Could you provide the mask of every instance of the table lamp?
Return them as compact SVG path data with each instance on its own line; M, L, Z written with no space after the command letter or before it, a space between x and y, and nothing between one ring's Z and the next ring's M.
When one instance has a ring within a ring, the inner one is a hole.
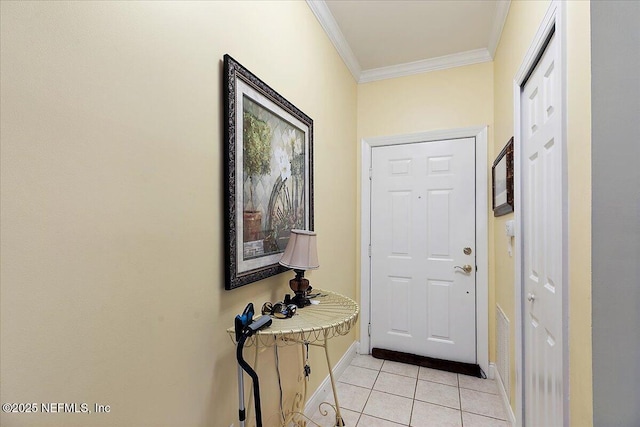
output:
M304 278L304 270L318 269L319 265L317 253L316 236L316 232L305 230L299 230L293 229L290 234L290 238L283 255L279 263L284 266L293 269L296 274L295 278L291 279L289 283L291 289L295 292L295 296L292 301L300 308L310 304L309 300L306 296L306 292L309 287L309 281Z

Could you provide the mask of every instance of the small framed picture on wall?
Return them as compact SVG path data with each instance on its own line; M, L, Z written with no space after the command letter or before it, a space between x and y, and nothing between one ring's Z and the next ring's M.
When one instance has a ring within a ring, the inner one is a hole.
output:
M514 190L513 171L513 147L514 139L513 136L499 154L493 164L492 169L492 205L494 216L501 216L510 213L514 211L514 205L513 194Z

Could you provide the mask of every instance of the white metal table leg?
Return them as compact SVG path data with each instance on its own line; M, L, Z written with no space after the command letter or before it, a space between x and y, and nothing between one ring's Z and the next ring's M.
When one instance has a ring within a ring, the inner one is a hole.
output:
M324 347L326 359L328 367L331 384L334 398L336 414L336 426L341 427L345 426L344 422L341 415L339 403L332 367L330 360L328 348L328 339L327 337L328 331L325 330L324 335L324 340L322 346Z

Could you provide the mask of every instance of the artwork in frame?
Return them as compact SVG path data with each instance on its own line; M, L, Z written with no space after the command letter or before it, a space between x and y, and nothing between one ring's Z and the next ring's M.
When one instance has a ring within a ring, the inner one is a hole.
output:
M287 244L291 228L313 230L313 122L310 118L230 56L225 54L223 78L225 134L225 195L226 273L225 288L230 290L289 270L278 263Z
M513 212L514 208L513 191L514 193L513 166L513 146L514 140L513 136L499 154L493 164L492 169L492 184L493 202L492 204L494 216L501 216Z

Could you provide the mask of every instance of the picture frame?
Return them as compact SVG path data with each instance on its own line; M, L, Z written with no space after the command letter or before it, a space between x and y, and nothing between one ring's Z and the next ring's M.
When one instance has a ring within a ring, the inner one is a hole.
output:
M313 120L230 56L226 54L223 61L224 142L225 228L225 260L226 272L225 289L231 290L289 270L278 263L287 244L291 229L313 230Z
M505 215L514 211L514 199L513 195L514 191L513 168L513 149L514 137L510 139L494 161L492 168L492 207L495 217Z

